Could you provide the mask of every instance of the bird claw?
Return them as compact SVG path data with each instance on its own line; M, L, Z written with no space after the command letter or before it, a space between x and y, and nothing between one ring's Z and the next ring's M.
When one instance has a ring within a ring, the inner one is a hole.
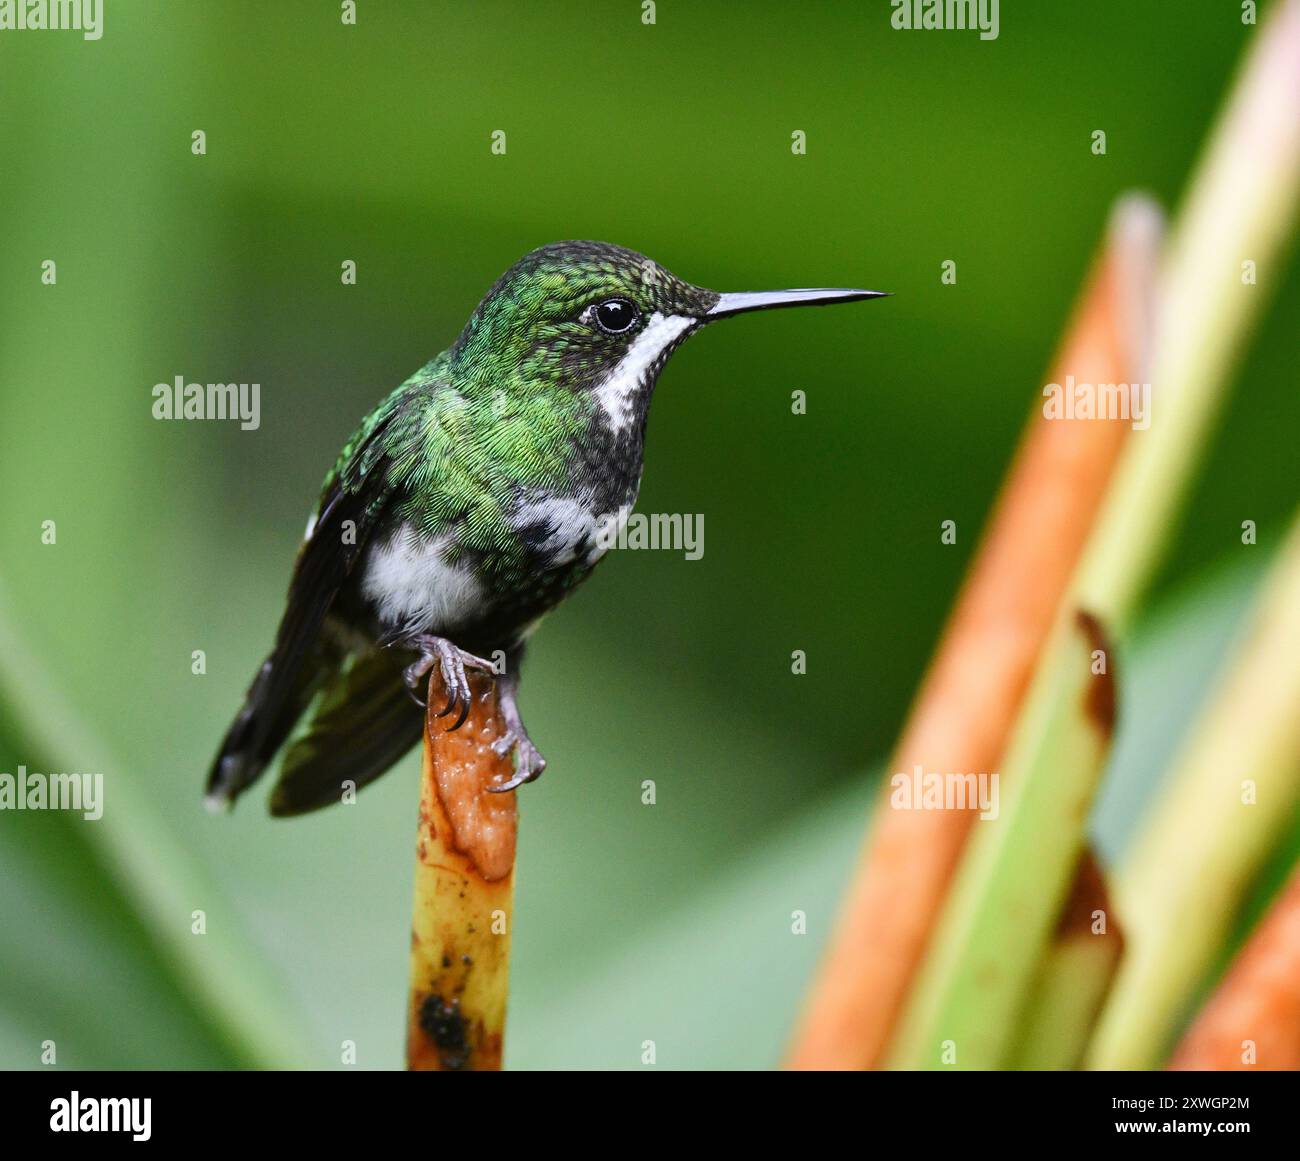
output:
M510 727L503 735L492 743L492 748L498 756L504 756L513 749L515 756L515 769L513 775L504 783L486 787L491 793L504 793L515 789L523 784L534 781L541 776L548 764L522 728Z
M456 712L456 720L448 728L448 732L459 729L468 717L472 704L472 693L466 673L467 669L496 673L491 662L460 649L447 639L436 637L419 638L415 643L420 650L420 657L403 671L404 680L414 701L423 708L427 703L427 697L420 694L420 683L431 671L435 663L439 665L448 695L446 705L434 715L440 719Z
M447 639L434 636L425 636L408 643L420 651L420 657L403 671L404 680L414 700L423 707L428 699L420 696L421 683L435 664L439 665L448 694L447 703L434 716L440 719L456 712L456 719L448 728L448 732L460 729L472 709L472 694L466 673L467 668L497 675L496 667L489 661L460 649ZM505 793L537 779L545 771L547 763L530 739L520 717L516 700L516 675L511 672L502 678L499 686L500 706L506 725L506 731L490 745L499 758L514 752L514 771L506 782L486 788L493 793Z

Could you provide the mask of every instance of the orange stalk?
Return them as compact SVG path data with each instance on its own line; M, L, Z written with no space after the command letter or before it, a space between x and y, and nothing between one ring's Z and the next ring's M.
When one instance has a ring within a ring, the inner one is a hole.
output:
M989 526L893 757L889 772L979 773L996 771L1037 661L1074 572L1127 432L1127 420L1047 418L1037 402ZM787 1063L797 1069L872 1067L879 1064L911 981L924 954L975 811L891 809L887 786ZM1097 384L1141 382L1159 213L1144 199L1121 201L1053 368L1051 381Z
M1176 1050L1169 1067L1178 1070L1241 1070L1253 1068L1276 1070L1300 1070L1300 866L1237 956L1233 965Z
M490 744L504 733L493 676L474 672L467 674L473 694L471 712L460 729L451 733L435 714L448 697L436 665L430 680L423 757L412 926L406 1060L410 1070L496 1070L501 1069L507 993L517 825L516 793L492 794L486 787L510 778L511 756L498 756Z

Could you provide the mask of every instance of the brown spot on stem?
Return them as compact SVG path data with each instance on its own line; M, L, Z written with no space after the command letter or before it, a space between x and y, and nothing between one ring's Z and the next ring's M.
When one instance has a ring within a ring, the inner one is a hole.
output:
M460 1000L456 999L446 1002L439 995L431 994L425 998L420 1009L419 1020L420 1028L436 1047L442 1067L447 1070L461 1070L470 1060L471 1048L468 1024L460 1009Z
M1078 865L1069 896L1062 910L1057 932L1059 937L1078 935L1092 935L1094 914L1099 911L1105 914L1106 937L1122 943L1122 934L1113 910L1105 877L1093 851L1089 848L1083 852Z
M1114 670L1114 658L1111 645L1100 620L1087 610L1080 609L1076 613L1076 623L1085 636L1090 653L1101 651L1105 657L1105 673L1092 675L1092 681L1085 699L1085 711L1104 739L1108 741L1114 732L1116 719L1116 700Z

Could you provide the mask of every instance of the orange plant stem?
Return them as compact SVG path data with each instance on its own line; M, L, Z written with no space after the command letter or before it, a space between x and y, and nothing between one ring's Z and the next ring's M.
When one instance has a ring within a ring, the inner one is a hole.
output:
M894 755L890 772L995 772L1037 660L1084 545L1130 424L1115 420L1049 418L1037 403L982 543ZM872 1067L880 1062L907 989L922 956L972 821L973 812L890 809L887 786L788 1059L788 1067L802 1069ZM1127 198L1119 207L1053 369L1053 383L1125 383L1139 381L1149 290L1159 216L1149 202Z
M435 714L447 701L437 666L430 681L423 756L410 959L410 984L407 1027L407 1061L409 1070L492 1070L501 1069L507 994L517 824L516 793L492 794L486 788L511 776L511 757L497 755L490 744L504 732L492 676L471 672L472 709L461 729L451 733Z
M1169 1066L1178 1070L1300 1070L1300 866L1236 958L1230 970L1183 1039Z

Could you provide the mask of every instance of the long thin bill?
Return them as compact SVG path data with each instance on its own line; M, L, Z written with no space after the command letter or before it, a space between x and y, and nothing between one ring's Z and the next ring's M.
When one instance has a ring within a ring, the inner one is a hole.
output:
M812 305L820 305L885 297L889 293L858 289L829 289L797 289L776 291L723 293L706 317L710 320L756 310Z

